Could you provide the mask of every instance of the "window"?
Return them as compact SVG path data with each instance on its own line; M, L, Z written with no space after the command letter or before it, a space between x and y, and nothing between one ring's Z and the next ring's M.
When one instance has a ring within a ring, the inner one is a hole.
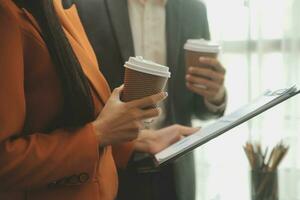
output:
M300 83L300 25L299 0L206 0L210 27L213 40L220 41L224 50L220 58L227 70L226 85L228 92L228 105L226 114L245 104L268 88L278 88ZM300 98L296 97L283 104L240 126L211 142L195 150L197 171L197 192L198 200L228 200L237 199L250 200L249 166L242 148L247 140L253 140L261 142L264 146L271 146L283 139L290 147L288 154L280 167L280 179L279 183L280 189L280 199L287 200L300 200L300 141ZM198 125L205 122L194 121Z

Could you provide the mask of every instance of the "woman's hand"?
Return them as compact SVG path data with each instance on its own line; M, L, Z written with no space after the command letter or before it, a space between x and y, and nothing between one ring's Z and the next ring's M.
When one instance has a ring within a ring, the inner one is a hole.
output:
M174 125L169 127L158 130L143 130L139 135L134 147L136 151L141 152L152 154L155 154L159 152L174 143L180 140L182 137L190 135L194 133L200 129L198 128L192 128L178 125Z
M136 139L138 134L143 127L143 120L156 117L160 114L160 109L156 108L142 109L153 105L163 100L167 97L167 93L163 92L141 99L125 103L120 100L120 96L123 88L123 86L115 89L97 119L93 123L97 135L99 139L100 146L104 146L118 143L130 141Z

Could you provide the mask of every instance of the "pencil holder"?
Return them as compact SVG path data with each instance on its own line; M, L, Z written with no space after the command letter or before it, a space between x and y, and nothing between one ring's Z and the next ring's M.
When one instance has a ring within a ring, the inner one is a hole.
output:
M251 173L251 190L252 200L278 200L278 178L277 171L271 171L273 172L258 170L252 170Z

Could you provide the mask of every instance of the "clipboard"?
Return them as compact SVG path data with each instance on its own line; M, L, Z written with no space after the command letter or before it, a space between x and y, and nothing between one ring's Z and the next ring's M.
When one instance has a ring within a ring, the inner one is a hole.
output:
M197 132L177 142L158 153L153 156L154 163L156 167L166 164L178 158L200 146L219 136L233 128L243 123L256 116L286 100L300 93L300 91L297 86L293 86L288 88L275 90L268 90L258 97L246 105L229 114L222 117L217 120L213 123L203 128Z

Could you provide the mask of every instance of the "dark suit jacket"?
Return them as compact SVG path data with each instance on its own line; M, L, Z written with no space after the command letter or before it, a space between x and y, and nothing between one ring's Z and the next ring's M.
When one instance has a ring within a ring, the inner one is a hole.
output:
M208 111L204 104L203 98L188 91L185 85L185 66L183 46L187 39L196 38L204 38L209 39L209 30L205 5L198 0L169 0L166 6L167 54L167 64L170 68L172 76L168 84L168 88L169 98L166 106L167 110L167 116L166 125L177 123L185 125L190 125L193 117L205 119L215 115ZM95 52L102 71L109 83L112 89L119 86L123 83L124 69L123 65L128 58L135 55L126 0L75 0L78 7L79 13ZM194 166L192 154L188 156L184 157L176 162L175 167L175 179L178 184L178 193L183 199L188 200L194 199L195 188L193 187L194 183Z

